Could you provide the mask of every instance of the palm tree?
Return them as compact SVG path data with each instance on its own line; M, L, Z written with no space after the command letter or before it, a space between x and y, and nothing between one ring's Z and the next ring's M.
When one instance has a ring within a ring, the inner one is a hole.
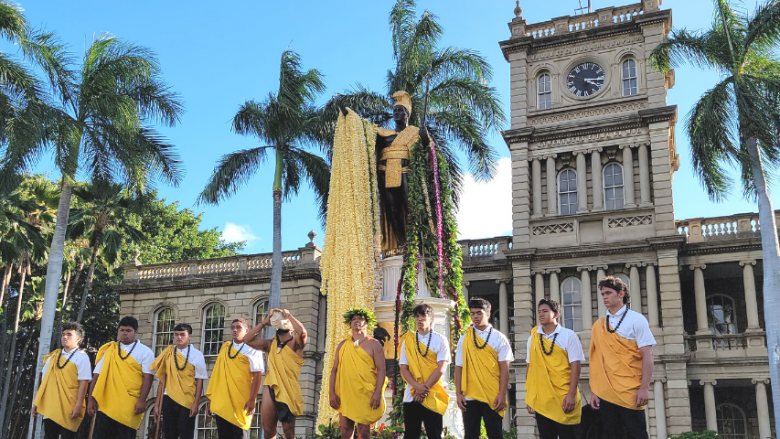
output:
M71 219L67 234L69 238L85 239L89 242L90 258L88 273L86 278L76 321L81 323L86 302L94 276L95 267L99 257L103 260L104 265L109 268L115 265L118 259L119 251L126 241L138 242L145 238L141 231L128 222L128 214L135 205L135 198L123 185L102 181L98 181L84 186L74 188L74 194L84 203L72 210Z
M60 197L47 267L37 366L40 373L43 356L49 351L63 264L65 239L76 173L90 176L93 181L123 181L140 190L145 190L150 181L158 177L176 185L180 179L180 166L171 145L149 125L156 122L171 126L177 123L183 108L179 99L162 80L159 63L151 50L124 42L107 34L100 35L87 49L80 66L76 65L64 46L52 34L41 34L32 39L37 48L33 53L46 75L52 99L45 111L46 142L8 142L3 161L3 171L6 182L9 176L31 167L46 149L53 152L55 163L62 175Z
M780 62L776 55L777 44L780 40L780 0L767 0L751 14L735 12L726 0L714 0L715 12L712 28L706 31L675 30L669 39L658 45L650 57L656 68L665 72L675 66L687 64L717 71L720 75L720 82L702 96L688 115L686 127L691 142L693 167L712 201L723 201L732 183L725 166L732 165L740 169L744 196L758 201L763 257L763 292L765 323L770 356L780 348L780 295L780 254L775 216L767 185L767 178L780 164ZM780 371L777 361L769 361L773 396L780 395ZM774 422L780 427L780 402L774 404Z
M486 140L491 133L498 133L506 120L497 91L488 85L492 78L492 68L477 51L452 47L438 48L443 31L436 16L427 11L417 20L414 0L397 0L389 16L392 39L394 68L388 71L384 95L359 86L344 95L337 95L325 106L324 119L327 125L319 130L330 133L322 141L332 142L338 106L349 107L375 123L382 124L390 120L392 108L389 97L399 90L407 91L412 98L413 108L409 124L421 126L426 78L431 79L426 126L439 150L447 161L456 201L462 187L462 171L455 156L455 148L463 150L467 156L469 169L477 180L489 180L494 175L497 152Z
M299 55L289 49L282 54L279 87L277 94L271 94L262 102L250 100L241 105L232 122L232 129L239 134L256 136L263 146L234 152L223 156L198 199L200 203L217 204L237 191L258 169L268 158L269 151L275 154L275 164L273 188L273 254L269 304L270 308L279 308L281 304L281 284L282 268L281 245L281 201L298 193L302 179L306 179L313 188L319 202L321 215L324 215L329 184L329 165L323 158L303 149L303 145L311 145L315 142L312 133L319 121L319 115L313 104L316 95L325 89L320 72L314 69L303 72Z

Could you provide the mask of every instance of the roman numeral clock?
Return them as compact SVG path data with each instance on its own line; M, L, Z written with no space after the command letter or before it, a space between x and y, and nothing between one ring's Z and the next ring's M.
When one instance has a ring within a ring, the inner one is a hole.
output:
M597 64L589 62L585 62L574 67L567 76L567 87L571 93L578 97L589 97L599 92L603 87L605 83L605 71Z

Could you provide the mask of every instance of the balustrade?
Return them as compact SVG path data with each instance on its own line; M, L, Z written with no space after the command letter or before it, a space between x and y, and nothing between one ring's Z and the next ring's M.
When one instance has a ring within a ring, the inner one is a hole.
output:
M507 236L499 237L475 240L461 240L459 243L463 250L463 261L470 260L490 259L503 258L503 251L512 248L512 238Z
M676 221L676 227L678 234L683 235L687 237L687 242L692 243L720 240L760 237L760 226L758 213L747 213L724 217L702 218L680 220ZM780 211L775 211L776 217Z
M578 15L537 23L530 25L525 28L526 36L536 39L545 38L567 32L571 33L584 31L596 28L616 24L620 24L632 21L639 15L643 15L645 11L642 3L638 3L617 8L603 9L587 14Z

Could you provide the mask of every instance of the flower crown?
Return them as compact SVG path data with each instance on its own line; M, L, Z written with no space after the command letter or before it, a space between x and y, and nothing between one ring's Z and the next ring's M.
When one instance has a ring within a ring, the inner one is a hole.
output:
M362 317L366 322L368 329L373 329L377 324L377 320L375 314L371 311L365 308L360 307L356 307L348 310L343 314L344 322L347 326L351 325L351 320L356 316Z

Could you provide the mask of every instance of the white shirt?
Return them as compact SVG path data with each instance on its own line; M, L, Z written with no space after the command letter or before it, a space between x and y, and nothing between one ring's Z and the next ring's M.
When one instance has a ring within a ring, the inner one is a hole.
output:
M650 329L647 319L641 313L628 309L625 305L614 315L607 310L606 316L613 330L618 325L625 312L625 318L616 331L618 335L630 341L636 341L638 348L656 345L656 341Z
M498 362L510 362L514 361L514 356L512 352L510 343L504 334L492 327L489 323L483 332L471 325L475 330L475 334L481 338L498 353ZM465 334L459 339L456 351L456 367L463 367L463 343L465 336ZM471 330L471 328L467 328L467 332ZM471 400L467 396L465 400Z
M545 334L541 325L539 325L536 332L551 342L554 340L554 345L563 349L567 352L569 364L577 361L584 362L585 358L581 342L575 332L558 324L553 332L549 334ZM528 339L526 362L530 364L530 354L533 340L539 340L531 334Z
M262 351L256 350L250 346L246 345L243 343L237 344L233 342L232 349L239 352L244 355L248 358L250 365L250 372L265 372L263 357ZM228 351L230 355L233 355L235 352ZM230 349L230 346L227 347Z
M189 347L181 350L176 347L176 351L182 355L186 360L188 357L188 362L194 366L195 372L195 379L208 379L208 373L205 359L201 351L190 344ZM164 394L167 394L167 390L164 390ZM188 350L189 348L189 358L188 355Z
M77 369L78 381L89 381L92 377L90 360L88 356L84 351L74 348L77 352L67 351L63 347L62 355L58 363L63 367L67 360L75 365ZM42 377L45 377L49 363L52 359L56 362L58 358L54 356L47 359L42 370Z
M129 354L141 367L144 374L151 374L153 373L150 368L155 359L153 351L138 340L137 344L133 343L126 345L120 342L119 343L120 347L124 352ZM98 374L102 371L103 359L102 357L97 363L94 369L93 373Z
M430 351L436 355L436 362L445 361L449 363L451 354L449 346L446 339L441 335L431 330L428 335L421 335L417 334L419 342L419 347L424 353L430 336ZM408 359L405 352L405 340L400 347L399 365L408 365ZM409 403L413 402L413 397L411 391L411 386L406 385L403 403ZM447 387L443 374L440 381L446 390ZM418 349L415 345L414 349Z

